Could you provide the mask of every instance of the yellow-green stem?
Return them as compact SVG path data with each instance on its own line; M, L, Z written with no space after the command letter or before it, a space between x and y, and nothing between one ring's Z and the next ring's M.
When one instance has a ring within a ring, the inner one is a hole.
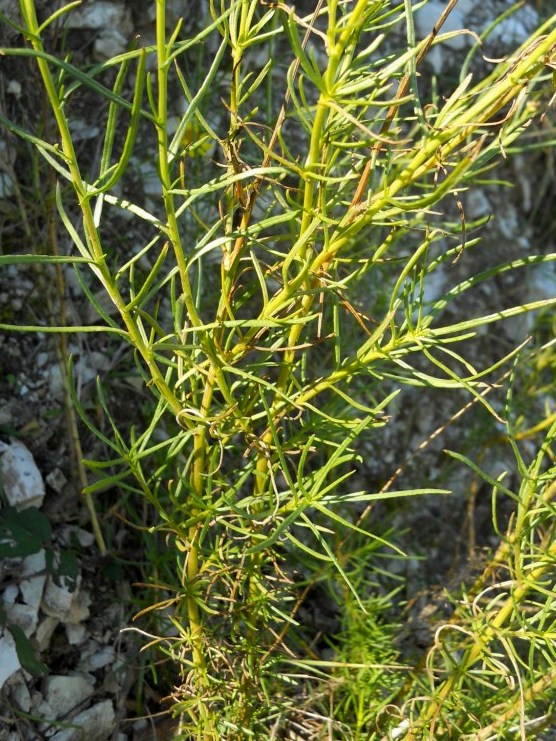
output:
M367 0L359 0L350 15L349 20L338 39L333 39L329 29L329 41L332 45L326 71L322 78L324 89L320 94L312 127L308 155L304 169L305 175L302 214L299 235L301 246L297 254L301 269L293 280L296 285L304 284L308 290L314 282L316 271L307 270L307 259L311 241L304 238L313 221L317 207L315 202L316 176L320 174L323 145L323 133L330 109L329 98L334 96L334 85L339 66L347 47L357 35L368 5ZM288 336L287 347L282 360L278 379L276 384L277 390L271 409L272 417L278 407L283 406L283 394L286 389L296 355L296 348L303 329L303 323L292 325ZM266 455L262 452L257 460L255 490L260 495L265 490L269 474ZM315 294L308 292L301 301L300 316L308 316L315 299ZM335 6L330 6L329 11L330 24L335 30ZM263 452L272 440L270 429L263 437ZM286 274L284 290L287 294L292 287Z

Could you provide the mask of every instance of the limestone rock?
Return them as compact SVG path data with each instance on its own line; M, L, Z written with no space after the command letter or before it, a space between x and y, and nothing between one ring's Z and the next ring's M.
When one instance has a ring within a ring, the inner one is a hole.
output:
M5 494L9 504L19 510L34 506L40 508L45 495L45 487L42 477L31 453L25 445L17 440L13 440L10 444L0 443L0 450L1 456L0 463Z

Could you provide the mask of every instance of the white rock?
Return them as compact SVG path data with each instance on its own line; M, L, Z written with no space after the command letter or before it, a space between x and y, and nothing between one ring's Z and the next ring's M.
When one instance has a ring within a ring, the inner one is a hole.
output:
M8 173L0 171L0 199L5 199L10 197L14 195L15 190L14 183L12 179Z
M57 530L57 534L60 541L64 546L72 547L78 544L82 547L87 548L91 547L95 542L95 537L93 533L83 528L73 525L68 524L61 527Z
M82 528L76 528L76 535L80 546L87 548L92 547L95 542L95 535L91 532Z
M49 472L46 477L46 482L56 493L60 494L68 483L68 481L64 474L60 468L56 467Z
M44 571L46 566L45 552L42 550L23 559L21 577L28 577L21 579L18 590L21 594L22 602L12 601L6 608L6 614L9 620L19 626L28 638L36 632L39 618L39 609L41 604L46 578Z
M470 219L476 219L489 214L492 212L492 207L488 198L482 190L478 188L473 188L466 194L464 212L468 215Z
M15 584L9 584L3 591L1 596L2 600L5 605L14 605L19 595L19 587Z
M530 267L527 279L528 297L528 301L535 301L549 299L556 297L556 272L553 261L548 263L541 263Z
M483 4L484 0L458 0L458 4L457 6L463 16L467 16L473 12L477 7ZM468 22L471 19L467 18Z
M86 357L81 357L74 365L74 377L83 385L89 384L97 378L98 373L97 368L91 367Z
M441 267L438 268L424 277L423 286L423 302L426 304L432 303L442 296L445 292L446 282L446 275L444 269Z
M105 741L110 735L114 728L115 714L111 700L106 700L91 707L79 714L70 721L79 728L64 729L51 737L51 741L81 741L85 739L88 741Z
M10 694L11 698L17 707L24 712L27 713L31 712L32 702L31 695L28 687L21 674L15 674L9 684L10 686Z
M418 10L415 14L415 24L420 37L423 38L430 33L445 9L445 4L437 0L431 0L427 4ZM472 6L468 2L464 5L461 0L448 16L441 29L440 34L460 31L466 27L465 20L465 16ZM443 42L453 50L459 50L465 48L469 43L469 36L463 33L459 33Z
M49 392L52 398L58 400L63 399L65 392L64 378L58 364L52 364L48 371L48 384Z
M51 576L49 576L47 582L41 605L42 610L47 614L60 620L65 620L70 612L73 600L77 599L77 595L79 590L79 583L80 579L78 579L78 584L72 592L69 587L65 582L63 577L60 585L56 584Z
M125 52L128 44L127 38L115 28L106 28L95 41L93 47L93 57L98 61L105 61Z
M160 177L155 163L150 161L143 161L137 167L145 195L151 196L160 197L162 191Z
M507 238L510 241L514 241L516 236L520 233L520 217L514 205L506 201L504 209L497 212L496 217L496 224L503 236Z
M56 618L51 616L47 616L42 619L37 628L35 636L35 640L39 652L45 651L49 647L51 638L60 621Z
M538 27L539 23L539 18L537 13L533 7L529 6L524 6L510 16L499 23L492 31L489 35L487 41L494 42L507 47L515 46L521 44L529 37L530 33Z
M23 559L22 576L26 577L20 583L20 589L25 603L30 606L38 609L41 603L47 576L45 572L46 564L45 552L42 548L38 553L32 554Z
M98 138L100 133L100 128L96 125L81 119L70 119L69 125L73 139L76 141L84 141Z
M84 671L93 672L110 664L114 661L114 648L110 645L108 645L103 647L98 651L90 656L79 662L79 670Z
M406 734L410 724L408 720L404 720L390 732L390 737L394 740L403 738Z
M67 638L70 645L78 645L82 643L86 637L87 629L85 625L81 624L69 623L65 623L64 626L66 633Z
M18 80L12 79L8 84L7 89L7 93L13 95L18 99L21 95L22 91L22 86Z
M36 631L38 623L38 609L28 606L30 605L16 603L6 608L6 615L9 622L18 626L24 633L27 638L30 638Z
M35 363L37 367L42 368L47 365L47 363L51 362L52 358L51 354L46 352L39 352L35 358Z
M16 151L13 147L9 145L7 141L3 140L0 140L0 168L3 169L6 167L8 168L14 165L17 156Z
M133 31L133 25L130 10L121 2L106 0L98 0L94 2L85 3L80 7L71 11L65 16L66 20L65 22L67 27L72 29L103 30L107 28L117 28L121 33L130 35Z
M91 597L87 592L79 591L73 597L69 612L66 617L67 622L76 624L80 623L88 618L90 614L89 607L91 603Z
M40 717L47 718L59 718L64 716L94 694L94 682L89 678L81 676L62 676L54 675L46 678L43 683L42 690L44 701L38 709Z
M530 163L523 155L519 154L512 155L511 162L516 180L522 195L521 211L527 213L533 208L533 192L535 188L534 178L531 178Z
M556 297L556 274L553 262L530 266L527 271L521 295L523 303L546 300ZM505 333L516 345L533 331L538 312L527 312L505 320L502 325Z
M5 682L16 672L22 667L18 658L14 640L10 632L6 628L0 638L0 689L4 686Z
M45 494L44 483L31 453L24 444L14 439L9 445L0 442L0 451L2 455L0 459L5 495L10 505L16 507L19 511L31 506L41 507Z

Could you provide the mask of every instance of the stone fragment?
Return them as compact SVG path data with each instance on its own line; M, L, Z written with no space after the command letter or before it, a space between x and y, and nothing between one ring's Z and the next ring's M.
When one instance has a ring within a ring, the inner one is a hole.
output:
M24 578L20 581L20 589L24 602L38 611L41 603L46 579L46 560L44 548L39 551L24 558L21 573Z
M17 707L25 713L30 713L32 706L32 701L30 692L26 682L21 674L15 674L9 683L10 689L10 695L11 699Z
M69 123L71 134L74 141L84 141L98 138L100 134L100 128L95 124L79 119L71 119Z
M548 300L556 297L556 272L552 261L531 266L528 273L527 281L528 301Z
M398 739L402 739L406 735L407 731L410 726L410 722L408 720L404 720L390 732L390 736L393 741Z
M60 541L64 546L71 548L78 545L84 548L89 548L93 546L95 542L95 537L93 533L83 528L73 525L68 524L63 526L58 529L57 534Z
M49 647L51 638L60 621L56 617L47 616L41 620L36 631L35 640L37 647L40 652L44 651Z
M505 47L514 47L524 42L529 36L539 25L539 18L536 10L532 7L527 5L521 8L514 13L497 24L489 35L487 40L489 44L493 42Z
M423 304L431 304L440 298L444 294L446 287L447 277L444 269L440 266L426 276L426 279L423 284Z
M492 207L489 200L484 191L478 188L472 188L467 194L466 192L464 210L467 216L471 219L476 219L492 213Z
M0 637L0 690L10 677L21 668L21 665L17 653L14 639L6 628Z
M106 0L98 0L94 2L85 3L81 6L73 10L66 15L65 23L67 28L81 30L103 30L107 28L116 28L123 34L130 35L133 31L133 26L130 10L121 2Z
M78 584L72 591L68 585L65 578L62 579L60 584L56 584L52 577L48 577L41 607L44 613L63 621L67 619L72 607L73 601L78 599L79 587L80 578Z
M83 650L81 659L78 665L79 671L89 672L93 672L114 662L114 648L110 645L99 647L96 641L91 640Z
M70 645L79 645L85 640L87 629L85 625L76 623L65 623L64 626L66 633L67 638Z
M78 379L81 384L85 385L95 381L100 372L107 371L110 367L110 359L103 353L93 351L79 358L74 365L74 378Z
M8 84L7 89L7 93L13 95L18 99L19 99L22 93L22 88L21 83L17 80L12 78Z
M49 391L52 398L59 400L63 398L65 393L65 383L63 375L59 365L53 363L48 370L47 379Z
M16 603L6 608L6 616L9 622L9 623L17 625L24 633L27 638L30 638L36 631L38 623L38 610L25 604Z
M91 603L91 598L88 592L79 590L79 591L75 593L71 603L70 609L66 618L68 622L77 624L87 619L90 615L89 606Z
M94 683L90 678L81 676L69 676L53 675L48 677L43 681L42 692L44 699L38 709L39 716L43 718L53 718L57 719L65 716L75 708L94 694Z
M60 468L56 467L47 474L46 478L46 482L56 493L61 494L68 482L66 477Z
M556 273L552 263L544 263L528 267L525 278L521 285L521 302L526 303L553 299L556 295ZM522 342L532 331L538 316L538 312L527 312L505 320L503 324L504 331L514 344Z
M14 193L15 189L13 180L9 174L0 170L0 199L5 199L11 197Z
M93 47L93 57L98 61L105 61L125 52L128 45L128 41L126 37L115 28L106 28L95 41Z
M2 453L0 460L4 490L5 495L10 505L20 510L33 506L40 508L45 495L45 486L32 454L24 444L17 440L13 440L10 444L0 443L0 453Z
M421 38L423 38L430 33L445 9L445 4L437 0L431 0L427 4L418 10L415 14L415 24ZM448 16L443 25L440 34L462 31L465 27L465 15L468 7L459 2ZM469 42L467 34L461 33L455 33L455 35L442 42L453 50L459 50L465 48Z
M115 725L115 715L113 706L111 700L105 700L90 707L71 719L71 723L78 727L74 728L68 728L60 731L51 737L51 741L81 741L85 739L88 741L105 741L110 737Z
M21 628L28 638L34 634L37 628L38 622L39 609L46 580L45 567L45 554L42 550L23 559L21 573L22 578L18 586L12 585L5 590L3 597L7 619Z
M15 584L8 584L2 592L1 598L4 605L11 606L15 603L19 595L19 587Z
M148 160L146 161L140 162L137 168L141 181L145 195L155 197L161 197L162 189L159 172L154 162Z
M172 0L172 2L167 4L166 13L166 19L167 27L173 29L178 22L183 18L189 18L193 10L190 0ZM141 2L135 0L133 8L137 21L137 25L147 25L155 22L156 16L156 6L149 0ZM206 0L197 0L195 4L194 13L203 17L208 11Z

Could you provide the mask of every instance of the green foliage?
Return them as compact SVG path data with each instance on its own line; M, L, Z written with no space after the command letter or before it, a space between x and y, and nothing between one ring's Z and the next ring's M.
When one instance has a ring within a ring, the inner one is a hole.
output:
M52 526L48 517L35 507L28 507L21 511L9 505L5 505L0 510L0 558L23 558L41 551L45 551L47 572L52 576L56 584L60 585L62 579L71 588L75 585L79 571L77 555L73 550L66 548L59 551L51 548Z
M36 553L50 540L52 532L51 524L47 517L35 507L29 507L22 511L10 506L6 505L0 509L0 558L20 558Z
M408 668L399 662L397 641L401 627L393 621L395 592L385 596L370 596L363 600L363 608L348 594L342 606L343 618L343 627L338 636L338 645L334 646L335 659L330 668L334 681L331 686L334 719L351 729L354 739L367 739L376 728L378 720L385 712L396 694ZM358 592L372 594L379 585L367 585L366 589L358 583ZM360 565L368 571L368 559Z
M17 625L8 623L7 627L13 638L15 644L17 655L22 667L33 676L38 677L42 677L48 675L48 667L37 658L37 652L21 628Z
M84 490L90 498L107 485L147 501L159 517L150 532L167 543L166 581L153 576L156 605L172 628L152 640L177 666L174 712L182 718L182 737L207 739L265 737L298 722L298 703L313 665L304 659L293 568L301 563L314 580L335 573L343 594L344 625L337 665L319 667L337 686L338 722L352 723L353 734L371 733L396 685L399 691L390 727L412 739L480 731L496 722L485 698L494 693L498 718L509 724L533 702L553 653L542 632L551 632L554 610L546 580L554 549L549 521L553 486L543 467L553 432L530 467L517 457L524 484L518 493L489 482L517 503L516 518L504 539L500 557L511 573L493 598L486 584L460 613L461 623L439 631L425 668L406 684L390 667L396 656L384 603L359 580L345 539L351 533L367 537L374 548L400 555L400 549L353 515L353 507L445 490L371 491L352 486L363 440L377 437L402 386L464 391L498 419L484 381L519 350L478 369L456 347L494 322L556 303L556 299L526 302L485 315L452 322L446 308L482 281L555 255L515 260L452 286L442 297L427 302L425 289L431 278L476 243L438 214L511 146L543 111L550 88L556 35L553 18L482 80L463 75L449 95L426 104L420 98L416 71L434 40L414 41L412 4L384 0L318 3L315 12L302 20L290 6L246 0L210 3L210 16L200 30L167 32L164 0L156 1L156 46L134 49L86 71L45 50L44 33L72 7L61 8L39 25L33 0L20 0L28 46L2 50L2 54L34 58L57 129L55 144L1 115L0 122L39 151L57 176L56 207L77 254L65 256L9 255L3 262L59 262L73 269L99 320L97 325L49 328L58 332L103 332L133 348L141 378L154 395L151 417L140 428L122 429L99 383L97 400L112 433L101 430L73 394L84 424L106 445L107 460L86 462L98 478ZM100 158L82 163L71 130L71 106L86 92L108 108ZM161 196L154 205L124 196L141 141L151 143ZM128 251L113 249L112 215L123 212L141 226L145 242ZM188 102L174 134L169 133L169 99L179 94ZM401 28L407 35L402 50L388 45ZM100 287L114 311L98 298ZM523 636L529 651L516 648Z

